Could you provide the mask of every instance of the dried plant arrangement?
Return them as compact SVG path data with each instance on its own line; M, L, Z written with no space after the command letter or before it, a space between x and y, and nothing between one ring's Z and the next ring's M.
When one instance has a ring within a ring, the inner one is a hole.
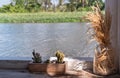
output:
M110 40L110 32L112 19L109 9L107 10L105 15L103 14L102 13L98 5L97 6L92 8L94 10L86 16L86 20L87 18L91 23L91 29L94 31L90 32L91 34L91 38L97 41L98 45L95 50L95 52L93 64L93 71L95 74L104 75L108 75L112 74L116 72L115 66L114 53Z

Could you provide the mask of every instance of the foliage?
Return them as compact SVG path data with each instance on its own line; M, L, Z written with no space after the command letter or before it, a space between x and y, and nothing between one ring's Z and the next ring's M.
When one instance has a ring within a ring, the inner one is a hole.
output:
M5 13L19 13L32 12L38 12L42 9L40 8L41 6L40 2L39 4L38 1L34 0L12 0L12 2L10 4L6 5L4 5L1 9L0 7L0 12Z
M92 10L91 7L82 7L78 8L78 11L91 11Z
M33 58L33 63L41 63L42 61L40 53L36 53L35 50L33 50L32 55L33 55L32 60Z
M105 7L104 1L103 3L102 0L67 0L69 1L68 3L64 3L64 0L58 0L58 2L59 2L56 6L53 1L53 4L51 0L11 0L11 3L7 5L4 5L4 6L0 8L0 12L3 13L19 13L38 12L46 11L47 12L51 11L55 12L57 11L64 12L64 11L68 12L79 11L83 10L87 11L89 10L88 7L94 6L96 3L97 1L99 4L101 9L103 10ZM62 7L64 8L61 8Z
M39 12L41 5L42 4L40 4L34 0L29 0L28 2L27 0L26 9L30 12Z
M87 14L87 12L59 12L55 13L51 12L42 12L38 13L0 13L0 23L51 23L66 22L85 22L85 19L84 21L83 16Z
M63 60L65 56L64 53L58 50L55 54L56 58L57 56L57 61L55 62L59 63L63 63L64 61Z
M97 1L91 0L92 1L91 5L93 6L97 6L95 5L98 4L100 9L100 10L104 10L105 6L104 2L101 0L95 0Z

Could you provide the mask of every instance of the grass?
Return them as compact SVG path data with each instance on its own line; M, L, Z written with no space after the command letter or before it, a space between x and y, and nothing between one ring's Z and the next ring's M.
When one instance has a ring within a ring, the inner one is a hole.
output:
M0 13L0 23L52 23L67 22L85 22L85 19L82 17L84 16L88 13L86 12L55 12L57 13L49 12L43 12L39 13Z

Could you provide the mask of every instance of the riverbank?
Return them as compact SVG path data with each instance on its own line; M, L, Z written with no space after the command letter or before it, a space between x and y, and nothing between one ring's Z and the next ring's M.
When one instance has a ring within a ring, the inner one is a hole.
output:
M51 12L41 12L39 13L0 13L0 23L58 23L62 22L60 23L67 22L85 22L84 16L89 12L55 12L57 13Z

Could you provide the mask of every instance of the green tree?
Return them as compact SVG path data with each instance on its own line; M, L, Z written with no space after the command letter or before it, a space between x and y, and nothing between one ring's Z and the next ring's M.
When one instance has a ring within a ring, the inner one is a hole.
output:
M69 3L66 4L67 10L68 11L72 12L76 10L76 7L75 0L69 0Z
M19 6L24 7L25 5L25 1L27 0L12 0L13 5L21 5Z
M44 6L44 10L47 11L49 10L51 4L51 0L44 0L43 2Z
M26 13L26 10L30 12L37 12L40 8L41 4L37 2L39 1L37 0L12 0L12 3L15 8L19 7L21 10L25 10Z
M63 5L63 0L59 0L59 5L58 3L59 6Z
M8 5L4 5L2 6L4 7L0 8L0 12L5 13L9 12L10 10L11 5L10 4Z
M53 3L51 3L51 0L11 0L11 3L7 5L4 5L4 6L0 8L0 12L6 12L4 13L9 12L21 13L26 12L39 12L43 10L47 12L47 11L51 11L51 10L55 12L57 10L62 11L60 12L65 11L71 12L76 11L81 11L86 10L84 11L89 11L89 9L90 7L95 5L96 3L96 1L99 5L102 11L105 7L105 3L101 0L67 0L70 2L65 4L64 5L64 0L58 0L58 2L59 2L57 6Z

